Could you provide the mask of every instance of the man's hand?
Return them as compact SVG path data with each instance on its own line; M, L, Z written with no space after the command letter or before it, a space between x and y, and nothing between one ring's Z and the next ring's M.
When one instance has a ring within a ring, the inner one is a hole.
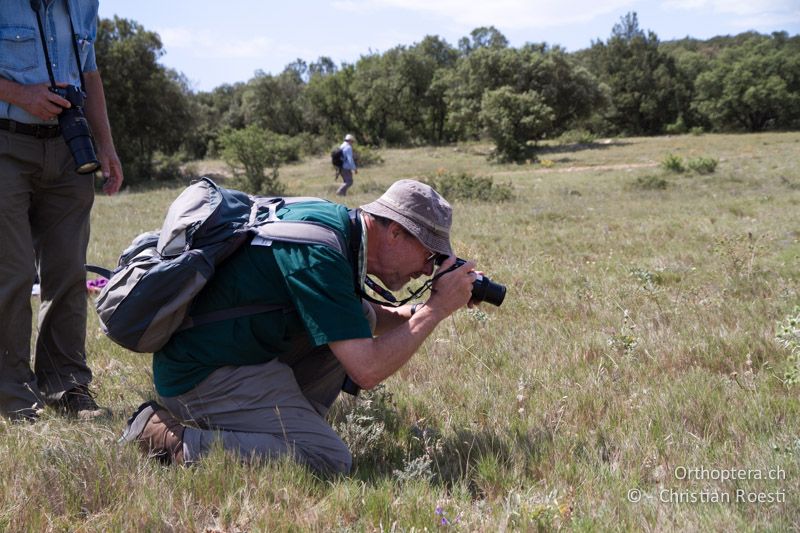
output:
M101 165L101 169L104 179L102 188L105 193L110 196L118 192L123 182L124 178L121 163L117 154L113 147L109 150L98 147L97 155Z
M63 109L71 107L70 102L49 90L49 84L43 82L42 84L28 85L21 86L22 90L20 91L16 102L12 102L31 114L44 121L51 121L61 113ZM57 86L65 86L66 84L61 83Z
M85 73L85 80L87 96L85 108L85 113L89 123L96 142L98 159L101 163L101 167L104 178L103 191L108 195L114 195L120 188L124 178L121 164L115 149L107 114L105 97L101 78L98 71Z
M472 292L472 285L478 275L473 271L476 265L474 261L466 261L462 266L444 274L435 281L432 287L432 292L425 305L432 310L443 314L442 319L470 303ZM443 262L438 270L443 272L450 268L455 262L455 256L451 256Z

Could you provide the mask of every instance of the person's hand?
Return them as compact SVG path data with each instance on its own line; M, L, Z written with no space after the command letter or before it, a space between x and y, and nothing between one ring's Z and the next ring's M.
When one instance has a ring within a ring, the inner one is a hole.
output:
M474 261L466 261L462 266L444 274L433 283L431 295L425 305L432 309L440 311L447 317L458 309L469 304L471 300L472 290L472 285L478 275L473 271L476 265ZM450 256L439 266L439 271L444 272L455 264L456 256Z
M105 193L110 196L118 192L124 180L122 165L116 152L113 148L109 149L104 149L98 146L97 156L101 165L101 169L104 180L102 188Z
M40 84L26 85L21 95L18 105L29 113L44 121L51 121L61 113L63 109L71 107L70 102L49 90L50 85L46 83ZM68 85L60 82L57 86L62 87Z

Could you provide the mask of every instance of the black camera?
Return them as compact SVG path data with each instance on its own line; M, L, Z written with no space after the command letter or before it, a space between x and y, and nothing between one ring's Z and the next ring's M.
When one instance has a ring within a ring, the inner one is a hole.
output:
M486 302L496 306L500 306L504 300L507 288L503 285L492 281L487 277L479 274L477 278L473 283L472 294L472 299L478 302ZM455 264L445 272L448 272L462 266L466 261L460 258L456 258ZM448 257L440 254L435 261L438 266Z
M90 174L101 168L95 152L94 141L86 118L84 114L84 103L87 95L78 86L68 85L64 87L50 87L51 91L70 102L71 108L64 108L58 116L58 120L62 135L70 150L76 165L75 171L80 174Z

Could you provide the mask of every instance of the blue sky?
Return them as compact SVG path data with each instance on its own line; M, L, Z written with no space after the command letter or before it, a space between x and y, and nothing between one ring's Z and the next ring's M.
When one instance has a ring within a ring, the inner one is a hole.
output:
M360 0L296 0L287 2L184 0L100 0L100 16L106 18L116 16L134 20L160 35L166 52L160 63L186 74L193 89L200 91L210 90L222 84L249 80L257 70L278 74L289 63L298 58L311 62L322 56L331 57L335 63L354 62L362 55L372 52L383 52L397 45L410 45L429 35L437 35L454 46L475 27L493 25L504 34L515 48L529 42L546 42L572 51L588 47L594 39L607 40L615 23L629 11L637 12L641 29L654 31L662 42L687 36L704 39L719 35L732 35L749 30L765 33L785 31L792 35L800 34L800 0L666 0L662 1L612 0Z

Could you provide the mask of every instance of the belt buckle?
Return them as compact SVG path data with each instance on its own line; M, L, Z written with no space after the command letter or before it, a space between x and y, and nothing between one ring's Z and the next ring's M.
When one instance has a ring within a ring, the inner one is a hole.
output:
M34 137L42 139L47 139L52 138L56 136L54 133L58 126L49 125L41 124L34 124Z

